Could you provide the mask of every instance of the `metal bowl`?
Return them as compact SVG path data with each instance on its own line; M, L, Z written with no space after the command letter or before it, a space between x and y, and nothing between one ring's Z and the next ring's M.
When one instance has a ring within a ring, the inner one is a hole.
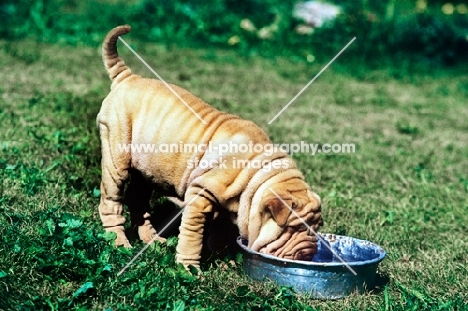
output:
M386 252L379 246L371 242L350 237L331 234L319 234L318 251L311 261L300 261L284 259L253 251L247 248L248 242L240 237L236 240L243 253L243 265L247 275L256 280L263 280L270 279L283 286L290 286L300 293L310 293L314 298L325 299L336 299L345 297L353 293L361 293L374 287L374 282L378 264L384 259Z

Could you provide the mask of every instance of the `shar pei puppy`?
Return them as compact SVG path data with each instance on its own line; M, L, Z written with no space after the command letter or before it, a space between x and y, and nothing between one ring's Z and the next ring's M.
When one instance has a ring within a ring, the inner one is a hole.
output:
M183 209L177 248L176 260L186 266L192 265L199 268L205 224L208 216L215 217L221 212L227 213L238 228L241 236L248 240L248 247L252 250L294 260L310 260L317 251L317 238L313 233L322 223L320 197L311 190L291 158L284 151L266 148L272 144L265 132L252 122L217 110L181 87L170 85L172 92L162 81L144 78L131 72L117 52L117 38L131 31L129 26L120 26L110 30L103 43L103 61L111 81L111 91L104 100L97 119L102 148L102 176L99 212L105 230L117 233L116 244L131 247L124 230L123 203L130 188L139 204L129 206L131 219L137 224L140 239L147 243L153 240L165 240L158 236L150 221L149 204L152 189L178 200ZM131 187L136 172L145 179L145 184ZM158 152L137 149L143 145L158 148ZM181 147L166 153L161 147L175 145ZM124 184L130 181L126 192ZM189 151L185 150L187 145L193 148Z

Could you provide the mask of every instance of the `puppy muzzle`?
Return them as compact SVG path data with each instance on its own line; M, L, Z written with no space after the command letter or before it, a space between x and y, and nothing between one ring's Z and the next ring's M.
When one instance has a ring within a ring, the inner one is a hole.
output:
M313 233L308 230L299 231L291 227L287 227L278 239L268 244L261 249L260 250L261 253L269 254L281 258L289 259L293 260L310 261L317 252L318 245L317 244L317 237Z

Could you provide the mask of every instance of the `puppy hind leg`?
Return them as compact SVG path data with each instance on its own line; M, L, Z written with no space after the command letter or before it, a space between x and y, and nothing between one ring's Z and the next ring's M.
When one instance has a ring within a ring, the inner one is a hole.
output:
M107 232L115 232L117 236L115 241L115 245L118 246L131 247L131 246L126 236L124 227L125 219L122 215L123 213L123 206L121 200L121 195L122 189L116 184L110 185L110 183L102 181L101 184L101 198L99 207L99 211L100 217L104 227ZM105 179L109 180L109 178L105 178Z
M129 208L133 227L137 226L139 238L145 243L149 243L154 240L157 240L165 243L166 239L159 237L150 220L151 216L149 212L150 210L150 202L152 191L150 184L146 182L140 172L133 170L131 172L131 180L129 185L126 190L125 197L125 203Z
M100 130L102 149L102 166L101 195L99 210L100 217L104 227L107 232L115 232L117 235L115 242L116 246L122 245L125 247L131 247L131 246L125 234L124 227L125 219L123 216L123 193L124 187L129 175L128 171L130 160L130 154L123 152L117 152L111 148L112 143L109 139L109 133L107 127L101 125Z

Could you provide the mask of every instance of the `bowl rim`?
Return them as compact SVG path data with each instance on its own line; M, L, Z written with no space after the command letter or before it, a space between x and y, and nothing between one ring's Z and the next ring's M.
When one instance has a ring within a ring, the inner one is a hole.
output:
M369 260L348 262L347 261L345 265L343 262L323 262L303 261L280 258L275 256L254 251L248 248L243 242L248 240L240 236L238 237L236 241L239 246L244 252L254 256L258 256L263 259L267 261L272 261L279 265L283 265L288 264L296 266L305 268L310 267L347 267L345 266L356 267L377 264L383 260L386 255L386 251L380 246L372 242L348 236L339 235L327 233L317 233L322 237L332 235L338 239L345 238L349 238L355 241L368 243L379 252L379 256L375 258Z

